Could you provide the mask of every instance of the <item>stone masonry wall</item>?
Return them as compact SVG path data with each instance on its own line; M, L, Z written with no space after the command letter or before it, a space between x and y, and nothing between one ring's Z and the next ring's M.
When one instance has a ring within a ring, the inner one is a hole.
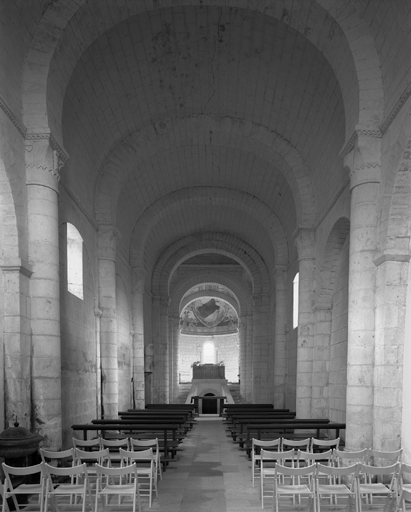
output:
M63 448L68 448L72 443L72 433L70 425L89 421L97 416L96 379L96 345L94 308L95 294L91 265L87 252L83 250L83 285L84 299L82 300L68 292L67 288L66 241L66 223L60 229L60 279L61 301L61 318L62 402Z
M233 333L232 335L216 336L211 340L214 342L217 353L217 362L224 361L225 365L225 373L226 379L230 382L238 382L239 362L238 335ZM198 336L180 335L179 366L180 382L188 382L192 380L192 370L191 366L194 361L201 361L201 355L203 343L211 339L205 336Z
M131 327L131 313L126 290L122 280L117 274L116 285L117 317L117 328L118 332L117 339L118 369L118 410L122 411L132 407L131 384L131 379L132 373L131 366L133 358L132 355L132 346L131 342L132 338L130 333Z
M347 364L347 347L348 325L348 272L349 244L347 240L340 254L333 298L333 308L332 313L330 363L329 416L332 421L345 422L346 406Z

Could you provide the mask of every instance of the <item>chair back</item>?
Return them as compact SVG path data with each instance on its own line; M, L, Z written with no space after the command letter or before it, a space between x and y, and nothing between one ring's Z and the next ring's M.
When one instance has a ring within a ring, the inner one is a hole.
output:
M296 467L284 466L280 464L276 464L275 469L275 476L287 476L296 477L305 476L313 479L315 475L316 465L314 464L308 466L300 467Z
M5 485L7 485L10 490L14 490L13 483L13 476L24 476L31 475L40 474L40 479L44 479L46 477L44 465L44 462L32 466L18 467L10 466L3 462L2 466L5 478Z
M338 467L349 466L355 463L367 463L368 459L368 449L364 448L363 450L355 451L343 451L338 449L334 449L334 462Z
M75 451L75 459L77 464L86 463L97 463L104 466L110 466L110 454L108 448L91 452L77 448Z
M390 475L394 477L399 476L400 468L400 463L396 463L388 466L373 466L366 464L359 463L358 465L359 469L359 473L367 475L371 477L374 476L386 476Z
M91 450L95 450L100 449L100 445L101 441L100 437L98 438L87 440L79 439L72 437L73 448L87 449Z
M149 448L145 450L133 451L135 450L125 450L120 447L120 456L121 454L122 465L131 465L132 463L143 462L149 462L154 463L154 458L153 449Z
M330 449L338 449L339 447L340 439L339 437L335 439L318 439L313 437L311 440L311 450L314 451L324 451Z
M56 460L60 461L62 465L70 459L70 464L73 465L75 460L75 452L73 447L69 449L60 451L53 451L47 450L43 448L40 448L40 454L43 462L47 463L52 460ZM64 460L67 459L67 461Z
M317 453L309 452L298 450L297 454L297 458L300 468L304 465L308 466L313 464L319 462L324 465L331 465L333 460L333 450L330 449L326 451ZM305 464L300 464L302 460Z
M277 450L275 451L280 451L281 443L281 438L276 439L272 440L261 440L254 438L252 438L252 445L251 456L253 461L255 458L255 456L259 454L261 449L266 449L270 448L270 451L274 451L275 448Z
M324 465L320 463L316 463L316 476L324 475L331 476L335 477L348 476L356 477L359 473L359 464L355 464L348 466L337 467L330 465Z
M401 449L390 451L385 451L370 449L368 451L368 460L367 464L374 466L388 466L393 464L397 462L401 462L402 458L402 454L403 450Z
M406 512L406 502L411 502L411 490L404 488L402 488L401 491L398 504L402 509L403 512Z
M101 438L100 443L101 449L108 448L108 449L113 448L120 448L120 447L128 450L130 445L129 440L128 438L116 439L107 439Z
M148 439L138 439L130 438L129 441L129 449L132 450L135 448L148 448L152 447L154 452L155 451L159 450L159 443L158 438Z
M122 466L110 467L103 466L99 464L96 464L95 467L96 472L99 477L114 476L118 476L122 477L130 475L134 477L136 481L138 480L137 475L137 468L135 463L131 464Z
M307 451L307 452L311 450L311 438L301 439L298 440L282 438L281 441L281 451L285 451L291 448L299 448L299 449Z
M44 468L47 479L48 482L54 485L53 480L53 476L58 477L79 477L83 475L87 477L87 465L84 463L76 465L69 467L56 467L49 464L45 462ZM58 481L56 485L60 485Z

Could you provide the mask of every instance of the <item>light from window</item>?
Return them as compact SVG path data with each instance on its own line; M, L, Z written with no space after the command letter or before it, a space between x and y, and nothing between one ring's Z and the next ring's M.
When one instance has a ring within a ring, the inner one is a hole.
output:
M294 278L293 283L293 329L297 328L298 326L299 304L299 273L297 273Z
M203 347L203 363L208 363L215 364L216 360L215 346L214 343L209 341L210 342L204 342Z
M67 267L68 291L79 298L83 300L83 240L77 229L71 224L67 222Z

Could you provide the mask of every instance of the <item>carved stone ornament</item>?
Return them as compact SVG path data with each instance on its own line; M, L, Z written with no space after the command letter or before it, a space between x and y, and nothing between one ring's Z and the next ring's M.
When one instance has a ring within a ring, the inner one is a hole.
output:
M59 158L57 153L50 144L48 138L44 138L33 140L30 139L25 141L26 157L26 167L27 185L39 185L48 187L57 190L60 177L59 170L63 162Z
M143 269L139 268L133 268L132 275L133 280L132 285L132 291L138 293L144 293L145 281L145 273Z
M298 259L315 259L315 231L310 228L298 228L294 234L294 241L296 245L298 253Z
M115 261L116 257L116 250L118 231L114 226L110 225L101 225L98 229L98 255L99 259L107 259Z

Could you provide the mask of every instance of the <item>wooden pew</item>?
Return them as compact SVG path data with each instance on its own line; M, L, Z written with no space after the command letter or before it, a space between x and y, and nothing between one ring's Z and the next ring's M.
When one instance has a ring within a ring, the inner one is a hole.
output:
M244 425L251 423L262 423L266 421L293 421L295 418L295 413L259 413L252 415L248 414L244 414L235 415L231 416L231 422L227 425L227 429L232 437L234 442L237 436L241 435L245 430Z
M145 408L150 410L153 409L172 410L177 409L188 410L192 412L193 416L197 413L194 404L164 404L156 403L154 404L146 404ZM134 409L129 409L130 412Z
M169 456L173 451L175 454L174 448L178 445L177 434L179 427L176 423L171 424L163 423L146 423L142 424L134 423L117 423L103 424L99 423L79 424L75 424L71 426L73 431L82 431L84 440L86 440L90 431L100 435L104 438L120 437L117 435L110 435L110 432L118 431L120 435L129 433L125 437L132 437L133 433L138 433L138 437L149 437L162 439L162 448L164 452L162 459L164 470L166 465L170 462L178 460L173 456Z
M321 438L321 430L335 431L335 438L340 437L340 430L346 429L346 423L332 422L325 420L319 420L311 419L305 422L297 420L290 422L281 422L281 421L262 423L251 424L246 426L247 430L247 436L243 444L247 452L248 456L250 456L252 440L254 438L261 440L264 435L269 435L271 440L280 437L285 437L289 438L295 435L295 431L298 430L302 431L298 437L312 437ZM315 434L306 432L308 431L315 431Z
M161 424L165 423L170 424L177 424L179 428L178 433L182 434L185 437L190 427L186 422L186 417L181 415L166 416L156 417L129 417L118 419L95 419L90 423L97 424L106 424L108 425L113 424L117 425L126 424L139 424L143 425L148 424Z
M159 419L163 418L166 422L168 418L172 418L177 416L184 417L186 426L190 429L196 424L196 419L192 417L189 411L177 410L173 411L149 410L142 410L138 411L132 411L134 412L125 411L119 412L119 418L124 419L136 419L140 418L144 419L148 418Z

